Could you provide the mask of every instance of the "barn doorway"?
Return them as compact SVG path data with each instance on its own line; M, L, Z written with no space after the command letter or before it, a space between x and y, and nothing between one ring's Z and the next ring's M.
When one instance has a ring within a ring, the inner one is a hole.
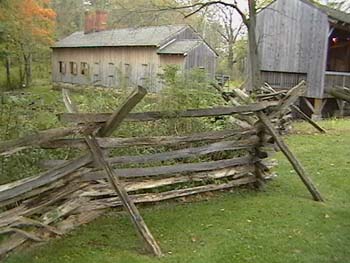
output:
M350 31L342 28L333 28L329 37L329 41L327 63L327 71L340 72L350 72Z

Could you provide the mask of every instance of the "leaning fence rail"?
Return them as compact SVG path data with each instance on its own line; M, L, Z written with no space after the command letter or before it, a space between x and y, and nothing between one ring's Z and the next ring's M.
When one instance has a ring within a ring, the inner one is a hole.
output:
M28 241L44 241L51 237L64 234L80 225L91 221L111 207L123 206L129 213L130 217L147 248L157 256L161 255L161 250L136 207L136 203L151 203L205 192L222 190L244 185L261 185L272 174L271 167L266 160L268 156L267 148L274 149L274 141L281 148L293 165L315 200L322 201L323 199L307 175L300 163L288 148L269 119L280 119L302 86L298 86L279 101L256 102L230 107L221 107L206 109L197 109L178 112L157 112L129 113L145 94L144 89L138 87L114 113L93 114L76 112L78 107L70 100L68 92L63 92L64 101L69 112L58 115L63 122L73 122L76 126L68 128L48 130L16 140L0 142L0 154L10 155L18 151L32 147L39 147L44 149L61 148L79 148L86 152L73 160L43 160L41 164L46 170L41 174L0 186L0 206L3 211L0 215L0 234L6 236L0 245L0 255L4 255ZM176 136L137 137L123 138L110 136L124 121L152 121L173 118L210 118L216 116L229 116L246 124L239 128L217 131L212 131ZM112 155L110 150L150 146L159 151L141 155ZM221 156L216 159L212 156ZM137 167L124 167L137 165Z

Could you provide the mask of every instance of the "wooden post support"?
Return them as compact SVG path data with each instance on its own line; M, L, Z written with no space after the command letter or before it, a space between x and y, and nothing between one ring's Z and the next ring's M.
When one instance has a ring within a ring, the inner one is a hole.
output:
M307 175L305 170L302 165L299 161L289 149L288 147L273 126L271 122L268 118L266 114L262 112L258 112L257 115L259 118L261 122L266 128L274 139L276 143L292 165L295 170L304 184L307 188L313 197L315 201L324 201L324 200L319 192L316 187L311 180Z
M127 192L108 162L104 158L103 152L94 136L90 135L86 135L84 138L96 163L106 172L108 181L109 181L112 187L116 192L125 208L129 214L134 225L138 233L144 241L148 250L158 257L162 255L161 249L152 235L139 212L134 203L129 197ZM113 132L122 122L128 114L147 93L145 89L139 86L138 89L132 93L110 118L103 127L99 131L100 136L107 136L113 133ZM73 113L78 111L77 107L70 98L68 90L63 89L62 92L64 102L68 112Z
M340 99L336 99L337 104L339 109L338 116L340 117L344 117L344 111L345 103L346 103L345 101Z
M286 110L298 100L298 98L304 94L306 90L306 84L304 80L299 83L299 84L288 91L285 97L281 100L280 100L279 104L273 112L269 114L269 118L273 119L274 118L284 114Z
M293 109L301 115L301 117L307 121L314 127L319 131L322 133L326 133L326 130L324 129L320 126L307 115L297 106L295 105L291 105L292 110Z
M85 139L96 162L100 167L104 169L107 175L108 180L118 195L124 207L129 214L138 232L145 242L149 251L153 252L157 256L161 256L162 254L161 250L144 221L134 203L130 198L127 193L124 187L120 182L117 176L107 161L104 159L102 150L99 146L97 140L92 136L90 135L85 137Z
M257 160L257 161L254 162L254 174L256 178L256 182L255 184L258 189L263 189L265 184L264 173L261 168L261 154L267 154L262 152L261 151L261 147L263 144L265 134L265 130L263 124L259 121L255 123L255 127L257 131L257 135L259 139L259 141L254 148L252 153Z
M314 101L314 106L313 104L314 111L312 117L312 119L317 120L323 119L322 118L322 111L324 104L323 105L323 101L324 100L315 98Z
M112 134L119 126L129 113L144 97L147 93L147 92L143 87L139 86L138 86L137 90L136 90L132 93L130 95L125 101L122 105L119 106L119 107L102 128L99 130L98 135L101 136L108 136Z

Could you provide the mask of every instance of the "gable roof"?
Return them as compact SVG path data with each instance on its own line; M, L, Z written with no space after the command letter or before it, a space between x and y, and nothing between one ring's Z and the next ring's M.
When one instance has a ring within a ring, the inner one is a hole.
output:
M203 41L201 40L178 40L171 43L163 48L161 48L156 52L159 54L181 54L185 55L194 48L203 43Z
M345 23L350 24L350 13L347 13L330 7L325 5L320 4L312 0L300 0L307 4L311 5L324 12L331 18Z
M187 25L168 25L166 26L162 26L144 27L134 28L116 29L97 32L90 33L86 34L82 31L76 32L65 38L59 41L54 44L53 48L74 47L106 47L129 46L154 46L159 47L161 44L172 36L188 27Z
M329 18L350 24L350 13L347 13L318 3L313 0L299 0L308 5L316 8L325 13ZM273 0L273 1L261 9L258 13L269 7L278 0Z

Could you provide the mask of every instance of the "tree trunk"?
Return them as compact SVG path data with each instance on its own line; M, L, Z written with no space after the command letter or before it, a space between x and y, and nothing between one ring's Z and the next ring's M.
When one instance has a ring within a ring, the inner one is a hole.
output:
M25 86L28 87L31 85L32 79L32 54L30 53L26 54L23 54L24 62L24 66L25 82Z
M10 89L11 87L11 63L10 56L7 55L5 59L6 59L5 63L6 71L6 78L7 88Z
M19 58L19 74L20 86L22 87L24 83L24 79L25 79L23 67L24 64L21 58Z
M233 57L234 59L233 48L233 43L229 43L228 52L228 58L227 56L228 62L227 60L228 64L229 74L232 78L233 76L233 68L234 64Z
M253 91L259 90L262 84L262 81L260 69L260 63L258 53L258 45L256 37L256 1L254 0L249 0L249 21L247 25L248 29L249 54L250 62L250 69L251 87Z

